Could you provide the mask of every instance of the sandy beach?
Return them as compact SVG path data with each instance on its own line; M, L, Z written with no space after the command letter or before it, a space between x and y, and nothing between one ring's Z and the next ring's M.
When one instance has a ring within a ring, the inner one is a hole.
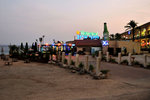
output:
M4 65L4 61L0 60L0 100L149 100L150 98L150 70L139 68L134 68L129 66L113 64L104 62L101 63L102 67L100 68L105 69L109 69L110 71L110 75L108 79L99 80L95 80L89 75L80 75L77 73L71 73L69 69L65 69L58 66L47 64L31 62L32 63L25 63L22 61L15 62L10 66L6 66Z

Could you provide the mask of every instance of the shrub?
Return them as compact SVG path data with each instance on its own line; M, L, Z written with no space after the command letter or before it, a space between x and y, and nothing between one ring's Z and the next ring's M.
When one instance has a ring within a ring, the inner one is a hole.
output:
M71 61L71 65L75 65L75 63L72 59Z
M81 69L83 69L84 66L82 62L80 62L79 67Z
M92 55L93 59L95 56L94 52Z
M141 64L137 61L134 61L134 65L139 65Z
M124 60L120 63L124 64L128 64L128 60Z
M82 50L78 51L78 54L81 55L85 55L84 51L80 51Z
M111 58L110 61L110 62L115 63L117 63L115 59Z
M100 51L95 51L95 56L98 56L99 52Z
M147 66L147 68L150 68L150 62Z
M103 54L102 59L102 61L106 61L106 58Z
M64 59L64 64L67 64L67 59Z
M106 74L110 71L108 70L102 70L100 71L104 74Z
M89 71L91 71L91 73L94 69L93 65L90 65L89 67Z

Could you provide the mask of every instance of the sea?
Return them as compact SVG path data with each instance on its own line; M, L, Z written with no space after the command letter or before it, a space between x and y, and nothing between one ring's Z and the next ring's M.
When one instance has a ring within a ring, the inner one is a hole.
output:
M2 52L1 51L3 47L4 54L7 55L9 54L9 49L8 45L0 45L0 55Z

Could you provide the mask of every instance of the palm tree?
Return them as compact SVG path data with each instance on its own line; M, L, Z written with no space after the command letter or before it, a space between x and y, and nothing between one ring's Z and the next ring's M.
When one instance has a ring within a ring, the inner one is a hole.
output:
M114 34L110 34L110 39L113 40L114 40Z
M115 35L115 40L120 40L121 38L121 34L117 33Z
M135 27L136 27L138 23L133 20L132 20L128 23L126 23L128 24L124 27L128 29L125 30L131 30L132 29L133 36L132 41L136 40L135 39L134 37L135 33Z

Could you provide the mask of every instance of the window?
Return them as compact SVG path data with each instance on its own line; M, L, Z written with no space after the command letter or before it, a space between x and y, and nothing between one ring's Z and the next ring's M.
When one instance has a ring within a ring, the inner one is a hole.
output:
M146 29L144 28L141 33L141 36L145 36L146 34Z

